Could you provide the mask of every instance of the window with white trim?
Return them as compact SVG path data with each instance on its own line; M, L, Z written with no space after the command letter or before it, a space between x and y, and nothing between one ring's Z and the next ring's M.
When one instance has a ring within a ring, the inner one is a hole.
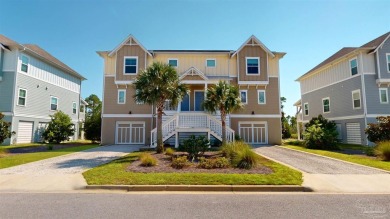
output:
M361 95L360 90L361 89L352 91L352 97L353 105L353 109L360 109L361 107Z
M118 96L117 103L120 104L125 104L126 100L126 90L118 90Z
M26 101L27 91L26 89L19 88L18 95L18 105L20 106L24 106L26 105Z
M329 113L330 111L330 98L328 97L326 98L324 98L322 99L323 113Z
M138 57L134 56L136 57L124 57L124 74L137 74L138 70Z
M308 103L304 103L304 115L307 116L309 115L309 104Z
M207 67L211 68L216 67L216 60L214 59L207 59L206 62L206 67Z
M168 64L173 67L178 67L178 59L168 59Z
M380 102L380 103L385 104L389 103L388 96L388 89L386 88L379 88Z
M259 74L260 74L260 58L258 57L246 57L246 74L250 75Z
M247 90L240 90L240 95L241 101L243 104L247 104Z
M358 74L358 63L356 58L352 59L350 61L350 68L351 74L352 76Z
M80 105L80 113L84 113L85 111L85 106L84 105Z
M28 71L29 58L26 56L22 55L21 58L21 71L27 73Z
M51 105L50 106L50 110L55 111L58 109L58 98L53 96L51 96L51 102L50 100Z
M387 70L389 74L390 72L390 54L386 54L387 66Z
M258 104L266 104L266 94L265 90L258 90Z
M76 102L72 102L72 113L75 114L77 113L77 106Z

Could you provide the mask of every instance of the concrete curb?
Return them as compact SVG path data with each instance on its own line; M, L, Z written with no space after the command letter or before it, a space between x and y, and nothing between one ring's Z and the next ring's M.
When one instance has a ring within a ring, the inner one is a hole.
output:
M211 192L312 192L313 190L308 187L293 185L87 185L86 188L88 190L122 190L131 192L140 191L188 191Z
M304 151L294 149L285 147L283 146L279 146L281 147L285 149L286 149L299 152L308 154L313 155L324 158L326 158L343 162L350 164L357 165L363 167L370 168L374 170L381 171L385 173L386 173L390 174L390 171L385 170L378 168L373 167L360 164L347 161L335 158L322 155L317 154Z

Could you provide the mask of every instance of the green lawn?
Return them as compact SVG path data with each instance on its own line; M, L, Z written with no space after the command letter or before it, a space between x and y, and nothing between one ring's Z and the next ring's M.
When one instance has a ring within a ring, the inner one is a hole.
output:
M300 146L285 145L284 147L298 150L308 152L315 154L321 155L338 159L346 161L363 165L377 168L385 170L390 171L390 162L383 161L375 158L376 157L368 157L370 158L360 156L358 155L349 155L338 152L321 150L308 149ZM342 148L356 149L359 147L357 146L346 145L342 145L341 144ZM365 147L363 146L358 146L361 147Z
M261 163L266 166L270 167L274 170L274 174L230 174L208 173L137 173L125 171L126 167L132 162L138 159L139 153L136 152L98 167L94 168L83 173L86 180L89 185L301 185L302 181L302 174L299 172L277 163L263 158Z
M44 152L29 153L13 155L9 155L4 157L0 157L0 169L10 167L27 163L45 159L58 156L65 155L71 153L77 152L89 149L100 146L96 144L88 144L90 145L86 145L80 146L67 148L50 151Z

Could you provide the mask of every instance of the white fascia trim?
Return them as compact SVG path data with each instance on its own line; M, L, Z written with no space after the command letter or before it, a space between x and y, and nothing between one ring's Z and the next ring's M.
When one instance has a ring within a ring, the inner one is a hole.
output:
M132 81L115 81L114 83L117 85L126 85L134 83L134 80L130 80Z
M102 117L105 118L149 118L153 116L152 114L102 114Z
M51 120L51 117L47 116L39 116L35 115L21 114L16 114L13 116L18 117L24 117L31 118L44 119Z
M3 112L1 113L5 116L13 116L13 113L11 112Z
M339 81L335 82L332 83L318 88L308 91L304 93L301 93L301 95L303 95L319 90L327 87L333 85L346 81L352 79L356 77L360 77L362 75L360 74L356 74L356 75L343 79Z
M216 84L220 81L216 80L181 80L180 83L183 84Z
M152 56L152 54L140 43L139 42L135 37L130 34L127 38L120 43L117 47L108 54L109 57L110 55L110 57L119 50L122 46L126 45L130 45L128 44L124 44L131 39L137 43L133 45L137 45L141 47L148 55Z
M230 114L230 118L281 118L281 115L279 114L271 114L255 115L239 114Z
M385 117L390 116L390 114L367 114L367 117L372 118L381 117Z
M241 85L268 85L269 83L269 81L239 81L238 84Z

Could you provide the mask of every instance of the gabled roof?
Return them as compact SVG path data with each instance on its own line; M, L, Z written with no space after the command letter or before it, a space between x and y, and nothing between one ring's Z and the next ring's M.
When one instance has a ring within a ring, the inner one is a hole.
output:
M198 76L205 80L208 80L207 76L205 76L205 74L201 71L195 67L191 67L183 73L180 77L179 79L181 80L186 76Z
M48 62L54 65L55 66L60 68L72 75L82 80L83 80L87 79L85 78L74 70L65 64L37 45L33 44L20 44L0 34L0 43L4 46L9 49L9 47L14 46L12 47L17 47L20 49L24 49L31 54Z
M272 58L273 57L275 56L262 42L253 35L241 45L239 49L235 51L232 55L232 57L234 56L240 51L249 43L251 43L251 45L255 45L257 44L262 48L269 54L270 54Z
M390 34L390 32L388 32L371 41L361 46L362 47L375 47L375 51L389 38Z
M302 102L300 98L299 100L294 103L293 106L301 106L302 104Z
M152 56L152 54L140 43L139 42L135 37L130 34L128 37L113 50L108 54L108 56L112 56L114 54L121 48L125 45L137 45L141 47L148 55ZM132 44L133 40L135 43L136 44Z
M340 50L319 64L297 79L295 80L297 81L321 68L333 63L352 53L353 52L360 50L368 50L368 53L376 52L379 47L390 37L390 32L386 32L388 33L382 35L375 39L365 44L360 47L345 47Z

